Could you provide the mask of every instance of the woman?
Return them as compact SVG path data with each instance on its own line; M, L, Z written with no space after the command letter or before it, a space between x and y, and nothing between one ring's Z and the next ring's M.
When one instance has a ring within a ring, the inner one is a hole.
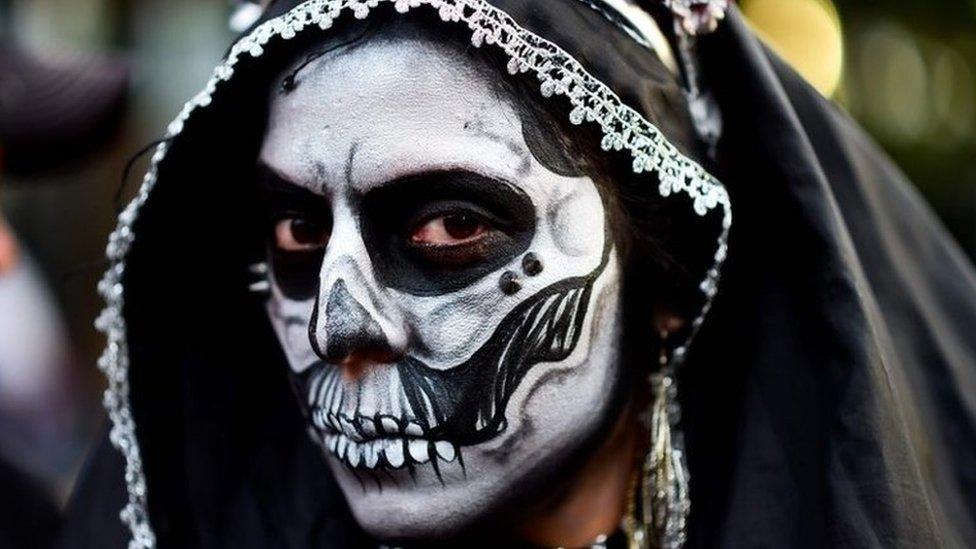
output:
M973 533L973 472L972 375L976 297L972 267L883 157L843 117L757 44L733 9L719 27L722 2L629 3L573 0L550 2L278 0L230 52L212 80L175 121L108 248L114 263L102 286L109 305L100 321L111 342L102 364L109 377L110 442L96 452L76 496L65 546L337 547L390 545L593 546L865 546L959 544Z

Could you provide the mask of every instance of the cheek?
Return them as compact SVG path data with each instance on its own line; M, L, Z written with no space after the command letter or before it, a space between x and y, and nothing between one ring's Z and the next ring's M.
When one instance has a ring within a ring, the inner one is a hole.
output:
M266 309L272 326L287 359L292 372L300 374L315 364L318 359L310 343L308 332L314 306L314 298L303 301L297 301L286 298L277 285L273 283L271 296L267 302Z
M545 449L554 454L570 453L592 435L597 435L613 421L630 394L620 356L622 324L619 268L612 258L610 264L594 285L592 298L579 341L572 355L562 362L541 364L531 370L512 399L514 413L510 414L512 444L506 450L532 453Z
M569 257L583 257L599 253L603 245L604 228L606 221L604 215L594 213L604 211L596 187L589 185L570 190L554 200L547 212L547 224L554 244L559 252Z
M319 287L319 273L324 257L324 249L316 252L297 254L289 254L272 252L269 262L273 271L274 282L280 291L283 299L301 302L309 302L317 295Z
M467 359L485 343L515 310L534 300L539 294L583 277L594 277L611 244L602 201L592 181L586 178L563 178L550 175L543 181L530 181L527 185L550 190L545 194L536 192L534 197L539 204L535 235L522 252L474 283L456 292L430 297L394 292L399 307L404 311L419 343L413 352L434 368L447 368ZM513 280L517 291L506 291L506 282Z
M452 294L433 298L419 298L401 294L399 301L419 341L412 353L432 367L439 369L450 368L468 359L490 337L513 307L516 298L506 299L499 290L498 275L492 274L466 290Z
M512 455L522 455L520 462L530 468L551 466L563 456L573 455L594 437L599 437L619 415L630 394L620 360L621 292L620 269L600 196L592 182L576 180L575 184L555 185L541 219L537 236L529 250L541 264L542 272L532 276L525 275L525 265L518 264L519 273L526 285L522 299L529 299L546 288L560 287L582 277L592 292L587 293L585 312L575 347L563 360L541 362L529 368L511 398L506 414L510 426L504 436L486 443L471 457L472 469L479 462L488 472L507 465ZM558 331L558 319L550 325L539 323L541 336ZM485 311L497 303L496 299L487 301ZM482 315L486 325L490 316Z

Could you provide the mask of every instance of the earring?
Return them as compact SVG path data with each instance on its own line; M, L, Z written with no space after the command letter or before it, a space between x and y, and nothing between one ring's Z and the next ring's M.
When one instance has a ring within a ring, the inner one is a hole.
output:
M270 282L267 277L268 273L268 265L264 261L250 265L248 268L249 274L258 278L258 279L250 284L248 288L250 292L265 295L270 293Z
M690 505L687 468L684 457L682 436L677 427L680 414L674 371L675 364L668 351L669 333L663 330L660 335L661 347L659 358L659 368L648 377L652 396L650 410L643 416L650 438L648 451L640 467L639 480L634 483L633 492L624 523L630 549L678 549L684 544L686 537L685 527Z

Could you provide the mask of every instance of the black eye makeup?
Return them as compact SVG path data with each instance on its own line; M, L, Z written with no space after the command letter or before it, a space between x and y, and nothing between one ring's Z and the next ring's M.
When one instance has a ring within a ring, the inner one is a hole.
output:
M512 184L467 171L445 171L414 175L387 183L369 191L360 199L357 210L362 237L379 280L385 285L415 295L439 295L460 289L499 269L527 250L535 231L535 208L527 195ZM333 221L329 199L286 180L267 167L259 164L258 180L268 219L267 231L269 259L277 285L288 299L306 300L314 297L318 291L319 275L332 232Z
M318 275L331 234L333 221L330 206L327 199L302 187L289 182L265 166L258 165L258 183L262 201L266 205L268 250L269 258L277 284L285 296L294 300L306 300L315 296L318 288Z
M472 283L509 262L527 249L535 230L535 209L527 195L511 184L468 171L445 171L415 175L392 182L369 192L363 199L361 223L371 258L380 278L386 285L414 295L438 295L459 289Z
M503 245L508 237L502 227L504 223L477 205L453 200L431 202L421 207L421 214L413 221L407 223L405 232L408 236L404 243L406 252L419 262L433 269L458 270L474 266L490 259L494 250Z

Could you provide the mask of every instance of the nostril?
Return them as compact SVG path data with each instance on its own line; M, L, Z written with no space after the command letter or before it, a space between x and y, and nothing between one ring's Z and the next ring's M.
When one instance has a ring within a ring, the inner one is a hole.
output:
M319 356L330 363L338 365L348 365L389 362L395 360L396 354L382 328L361 303L351 295L344 281L340 279L333 286L326 301L325 316L321 325L324 329L325 341L323 346L315 327L319 324L314 315L310 330L310 337L313 347Z

